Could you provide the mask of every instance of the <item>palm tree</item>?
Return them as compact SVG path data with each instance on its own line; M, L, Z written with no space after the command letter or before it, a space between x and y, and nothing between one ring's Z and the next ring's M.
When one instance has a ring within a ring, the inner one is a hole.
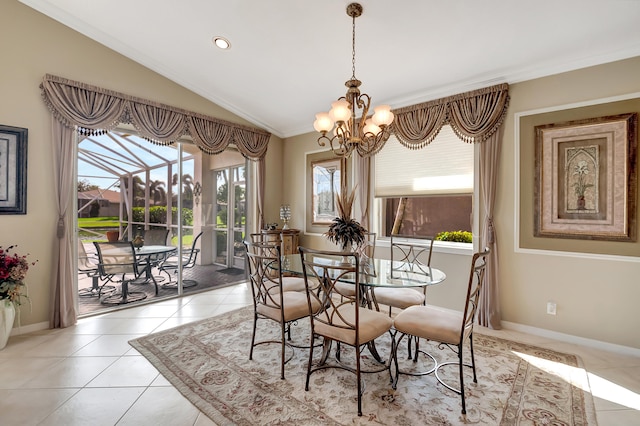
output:
M137 207L145 206L145 188L146 186L144 181L138 175L134 175L132 181L133 179L133 205ZM124 178L124 184L125 190L128 190L128 180Z
M150 190L150 197L153 201L153 205L166 205L167 195L165 188L165 181L156 180L151 183L149 188Z
M183 174L182 177L182 200L184 208L193 208L193 193L194 181L193 177L189 174ZM172 176L172 186L177 185L178 181L178 175L177 173ZM174 197L178 196L174 193Z

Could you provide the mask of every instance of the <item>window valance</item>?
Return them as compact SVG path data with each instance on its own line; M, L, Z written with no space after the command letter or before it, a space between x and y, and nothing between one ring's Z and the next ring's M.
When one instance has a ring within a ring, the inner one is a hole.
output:
M77 127L81 134L97 134L115 129L119 123L132 124L139 132L141 137L162 145L172 144L185 135L189 135L200 150L208 154L217 154L223 152L232 142L245 157L252 160L262 159L266 154L270 133L263 130L238 124L135 97L47 74L40 86L44 101L55 118L67 127Z
M485 141L497 131L505 118L509 100L508 85L505 83L411 106L393 110L395 118L390 130L396 135L401 144L411 149L420 149L432 142L438 134L443 125L449 124L457 136L465 142L474 143Z

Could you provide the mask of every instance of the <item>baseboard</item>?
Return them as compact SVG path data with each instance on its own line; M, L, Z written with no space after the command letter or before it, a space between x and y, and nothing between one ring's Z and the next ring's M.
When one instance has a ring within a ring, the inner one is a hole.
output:
M516 331L538 336L545 337L565 342L594 348L620 354L629 356L640 357L640 349L610 343L576 336L533 327L506 321L501 321L501 324L504 329Z
M506 321L501 321L501 325L503 329L515 331L556 340L615 353L628 356L640 357L640 349L586 338L576 336L524 325L517 323ZM453 313L462 314L460 311L452 310L447 308L437 307L439 309Z
M27 326L15 327L12 330L10 336L15 336L29 333L37 331L46 330L50 328L48 322L41 322L39 323L31 324Z

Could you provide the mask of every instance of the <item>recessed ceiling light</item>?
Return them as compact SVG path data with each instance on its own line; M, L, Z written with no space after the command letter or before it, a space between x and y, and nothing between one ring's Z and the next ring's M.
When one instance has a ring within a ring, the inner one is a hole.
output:
M213 38L213 42L217 47L221 49L226 50L230 49L231 45L229 41L225 38L220 36L216 36L214 37Z

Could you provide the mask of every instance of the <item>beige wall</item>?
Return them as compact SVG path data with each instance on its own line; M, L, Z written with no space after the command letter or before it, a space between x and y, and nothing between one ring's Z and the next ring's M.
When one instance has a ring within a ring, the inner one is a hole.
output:
M516 250L514 242L516 221L515 182L516 178L514 122L514 114L522 112L640 92L640 58L633 59L510 85L511 100L504 130L496 213L500 269L500 301L504 321L515 324L634 348L640 348L640 330L637 326L637 303L640 298L640 243L634 244L630 255L623 259L612 257L588 258L572 254L561 256L549 251L525 253ZM287 166L284 171L284 189L292 208L292 223L294 227L304 227L305 185L305 153L319 151L316 134L310 133L285 140L284 162ZM447 273L447 280L441 285L430 289L429 298L430 303L452 309L460 309L459 301L463 297L469 256L441 253L437 253L432 262ZM301 237L302 244L329 248L323 236L306 234ZM545 313L548 300L557 303L557 315L552 316ZM522 197L533 198L532 186L522 190Z
M501 155L501 163L496 221L500 251L501 302L504 320L524 325L640 349L640 330L637 326L637 302L640 298L640 243L619 243L628 245L626 257L591 257L547 251L527 252L516 249L516 212L515 187L516 173L515 146L518 142L515 136L514 114L571 104L586 103L600 99L640 92L640 57L627 60L515 84L510 89L511 99ZM523 157L521 199L528 202L520 205L531 206L534 186L523 182L532 182L532 156ZM547 301L557 302L557 316L546 315ZM568 245L566 241L552 240L556 250L561 250ZM523 229L523 239L531 241L532 228ZM582 246L607 247L606 244L583 241ZM531 216L530 207L522 212L522 218ZM525 151L532 147L524 146Z
M4 21L0 28L0 49L4 63L0 70L0 124L28 128L28 191L26 215L0 215L0 246L17 245L20 253L31 253L30 257L39 261L28 273L27 282L32 305L31 312L27 307L21 310L21 324L24 326L49 321L49 293L55 253L56 218L50 140L50 115L41 98L39 85L44 75L48 73L201 113L244 124L250 124L233 114L180 86L25 6L14 0L1 0L0 13ZM279 179L275 184L267 184L275 193L267 192L270 209L280 205L281 188ZM270 168L279 169L281 150L268 151L267 162ZM281 141L273 136L271 142L276 148L281 146Z

